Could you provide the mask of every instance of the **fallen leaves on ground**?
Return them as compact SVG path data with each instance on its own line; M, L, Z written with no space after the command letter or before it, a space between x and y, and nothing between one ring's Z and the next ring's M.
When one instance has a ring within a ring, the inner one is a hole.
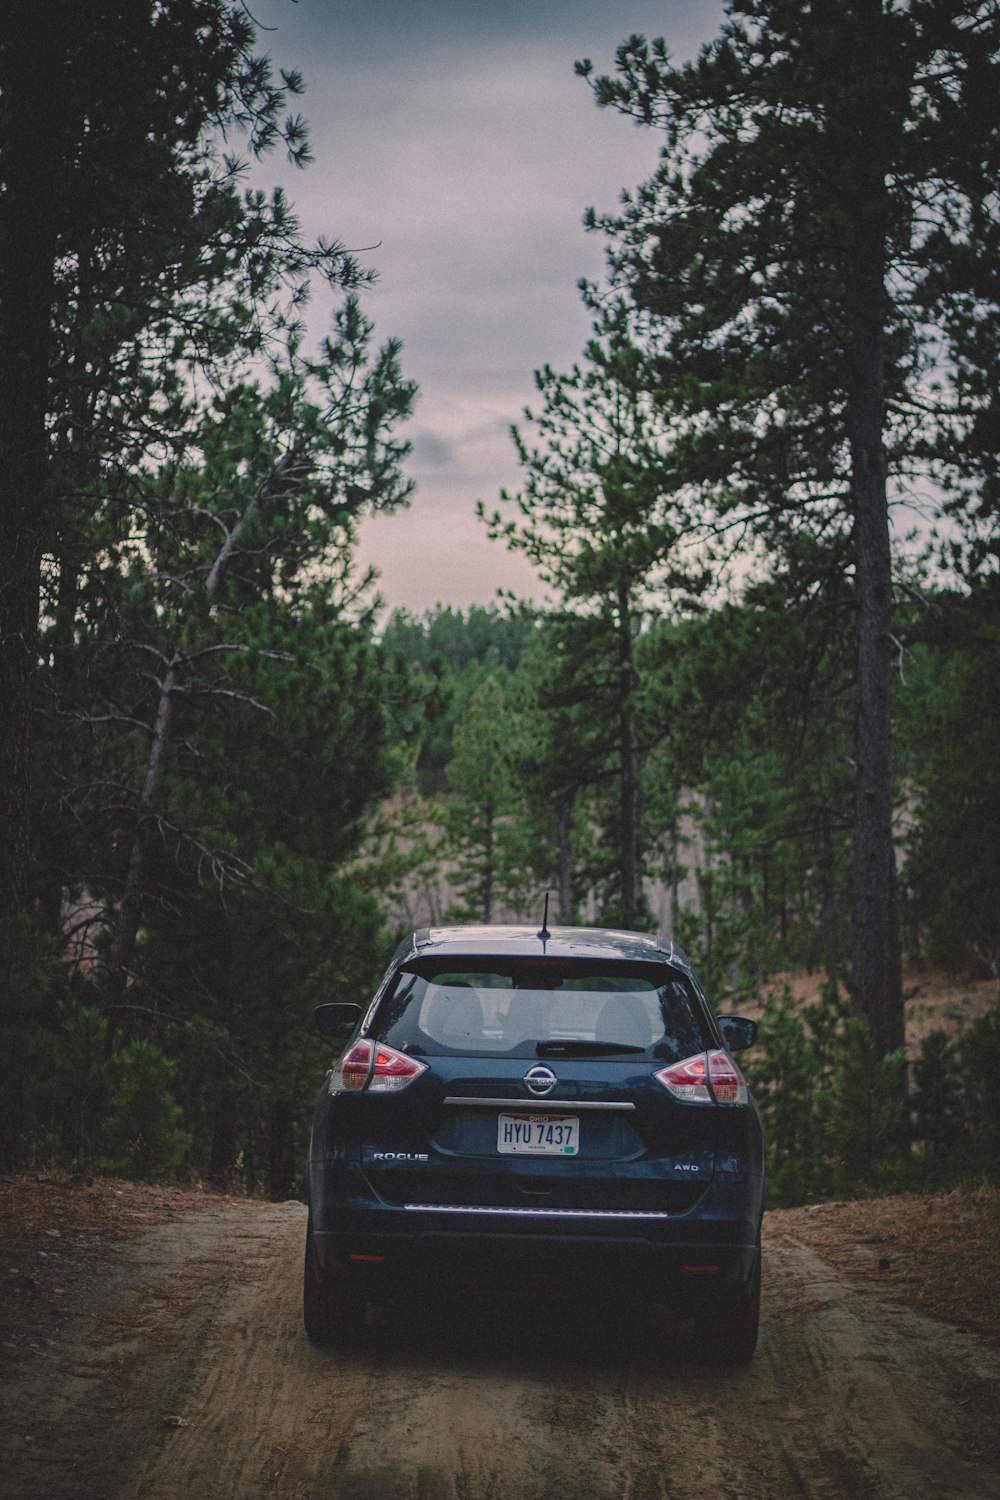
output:
M1000 1191L986 1187L976 1191L922 1195L908 1194L814 1205L779 1211L770 1216L774 1225L815 1250L842 1271L865 1281L872 1289L975 1332L989 1342L1000 1345Z
M74 1302L88 1272L121 1252L124 1244L157 1223L162 1223L183 1212L208 1209L224 1199L222 1194L136 1183L124 1180L52 1171L12 1174L0 1179L0 1350L37 1347L47 1340Z

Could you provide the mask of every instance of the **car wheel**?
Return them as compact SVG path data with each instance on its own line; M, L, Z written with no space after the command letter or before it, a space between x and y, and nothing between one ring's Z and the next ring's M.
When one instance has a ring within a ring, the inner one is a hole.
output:
M321 1274L317 1265L311 1226L307 1229L303 1285L303 1318L308 1340L321 1347L358 1340L363 1337L367 1327L367 1302L347 1275Z
M759 1247L754 1270L745 1286L701 1308L695 1318L695 1328L699 1355L714 1362L733 1364L746 1364L752 1359L758 1337L761 1291L761 1259Z

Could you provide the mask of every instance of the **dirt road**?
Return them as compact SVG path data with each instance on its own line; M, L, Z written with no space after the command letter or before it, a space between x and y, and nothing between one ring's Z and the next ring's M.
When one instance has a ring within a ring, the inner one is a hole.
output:
M785 1500L904 1500L990 1500L1000 1494L1000 1353L976 1337L893 1302L843 1276L769 1216L766 1239L764 1327L758 1353L749 1369L733 1371L695 1362L668 1318L624 1317L596 1294L590 1306L455 1304L433 1318L399 1304L381 1315L368 1347L348 1354L314 1350L301 1333L299 1305L304 1212L299 1204L264 1205L221 1200L213 1206L180 1214L123 1246L74 1295L73 1313L54 1324L51 1339L0 1385L0 1498L6 1500L414 1500Z

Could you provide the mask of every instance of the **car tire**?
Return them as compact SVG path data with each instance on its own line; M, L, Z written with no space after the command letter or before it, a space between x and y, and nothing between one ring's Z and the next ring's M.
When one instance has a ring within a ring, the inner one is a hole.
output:
M345 1273L331 1277L330 1271L321 1274L317 1263L310 1222L306 1238L303 1284L303 1318L306 1334L312 1343L319 1346L329 1346L357 1341L364 1336L367 1326L367 1301Z
M696 1315L695 1328L699 1355L713 1362L737 1365L749 1363L754 1353L758 1338L761 1294L761 1254L758 1246L755 1267L745 1286L701 1308Z

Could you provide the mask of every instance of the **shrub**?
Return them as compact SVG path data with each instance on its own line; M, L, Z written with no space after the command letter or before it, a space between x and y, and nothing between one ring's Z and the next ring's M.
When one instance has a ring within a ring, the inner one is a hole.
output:
M950 1042L943 1030L935 1030L924 1039L912 1070L912 1089L913 1131L919 1154L924 1185L935 1185L951 1177L966 1155L969 1133L966 1116L968 1102L958 1044Z
M903 1129L903 1108L902 1071L905 1066L905 1054L902 1049L877 1059L869 1028L856 1017L848 1017L833 1054L829 1089L817 1102L831 1169L829 1187L835 1194L850 1193L862 1188L895 1184L906 1170L906 1153Z
M177 1067L151 1041L136 1038L128 1042L112 1060L108 1110L98 1133L99 1164L102 1169L128 1176L155 1178L175 1173L191 1146L191 1134L184 1128L182 1111L173 1097L171 1085Z
M824 1061L787 986L782 993L769 995L759 1030L759 1050L748 1060L747 1069L762 1118L769 1183L769 1199L774 1206L788 1206L806 1201L822 1192L824 1177L824 1156L815 1105L817 1093L823 1084Z
M972 1173L994 1183L1000 1183L1000 1057L1000 1005L974 1022L958 1044L958 1064L964 1085L963 1097L964 1117L968 1141L968 1167Z

